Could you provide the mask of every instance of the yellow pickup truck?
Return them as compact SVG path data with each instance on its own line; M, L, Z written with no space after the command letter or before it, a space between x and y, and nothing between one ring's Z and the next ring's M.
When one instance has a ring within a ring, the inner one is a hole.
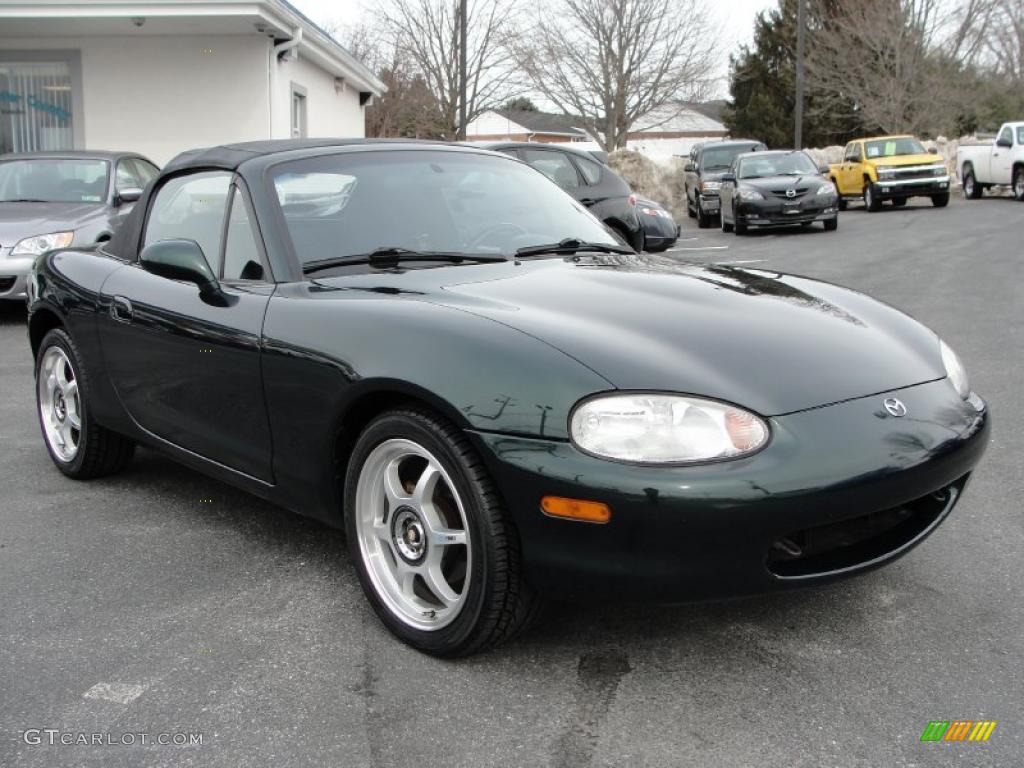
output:
M936 208L948 205L950 192L950 175L944 163L933 151L926 150L914 136L899 135L855 139L845 146L843 162L829 165L829 175L839 194L839 206L842 211L850 200L862 199L868 212L879 211L884 200L890 200L894 206L903 206L910 197L921 196L929 197Z

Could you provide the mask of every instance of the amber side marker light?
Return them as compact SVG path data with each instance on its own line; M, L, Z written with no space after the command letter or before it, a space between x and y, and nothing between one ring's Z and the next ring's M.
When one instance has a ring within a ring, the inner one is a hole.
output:
M544 496L541 501L541 507L545 514L555 517L598 523L607 523L611 517L610 508L605 504L599 502L587 501L554 496Z

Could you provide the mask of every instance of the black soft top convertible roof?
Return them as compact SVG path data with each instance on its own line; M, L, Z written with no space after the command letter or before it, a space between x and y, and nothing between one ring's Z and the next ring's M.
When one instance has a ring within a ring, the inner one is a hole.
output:
M404 139L382 139L307 138L301 139L268 140L247 142L186 151L174 157L163 169L164 174L177 172L186 169L210 168L229 170L235 170L245 161L258 157L305 149L339 147L413 145L423 145L439 147L449 147L454 146L446 142Z

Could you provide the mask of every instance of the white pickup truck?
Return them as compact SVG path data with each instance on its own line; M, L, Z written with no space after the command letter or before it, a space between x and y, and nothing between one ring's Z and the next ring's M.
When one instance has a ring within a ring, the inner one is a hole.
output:
M957 170L961 179L965 196L971 199L981 198L985 189L994 186L1011 186L1015 199L1024 202L1024 122L1010 122L1003 124L994 142L959 146L957 153Z

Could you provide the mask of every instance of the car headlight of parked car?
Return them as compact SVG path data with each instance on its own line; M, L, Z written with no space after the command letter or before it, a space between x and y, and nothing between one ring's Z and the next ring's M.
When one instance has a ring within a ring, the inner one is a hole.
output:
M718 192L721 187L721 182L715 181L702 181L700 185L700 190L703 192Z
M58 232L28 237L21 240L12 248L10 256L36 256L49 250L70 246L73 240L74 232Z
M895 167L884 167L877 167L876 171L879 177L888 177L894 175L896 170Z
M762 194L753 188L745 187L741 187L738 191L738 197L742 200L746 200L750 201L755 200L760 200L764 199Z
M761 418L731 404L688 396L640 393L600 396L584 401L576 407L570 419L570 434L575 445L585 452L604 458L637 463L688 463L740 457L757 451L768 442L769 428Z
M970 388L966 370L958 356L945 342L940 340L940 347L942 359L947 375L959 394L964 399L968 399L970 392Z
M645 207L641 207L641 212L646 215L656 217L662 217L668 219L672 218L671 214L667 211L663 209Z
M830 182L822 183L818 189L816 195L828 195L836 193L836 188L834 184Z

